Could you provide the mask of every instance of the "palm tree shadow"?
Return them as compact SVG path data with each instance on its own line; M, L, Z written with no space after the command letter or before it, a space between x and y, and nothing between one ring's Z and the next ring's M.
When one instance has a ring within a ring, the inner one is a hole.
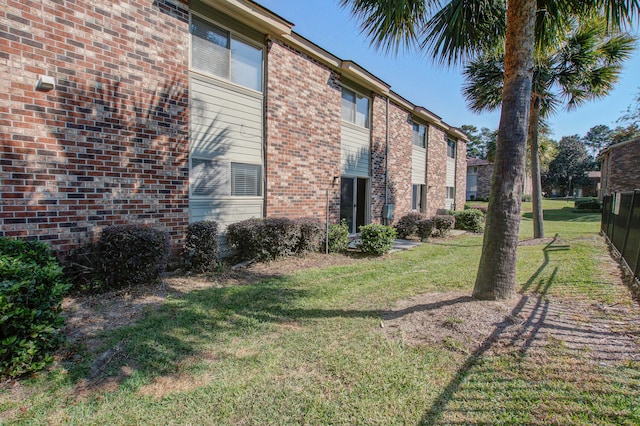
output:
M432 404L419 423L421 425L432 425L437 423L464 382L473 372L474 368L478 367L484 355L488 353L498 341L505 337L505 330L514 325L514 321L520 321L527 305L533 301L533 306L522 322L523 326L509 338L511 346L521 340L526 332L526 337L520 347L520 355L524 356L531 347L544 324L549 311L549 301L544 298L556 278L558 268L556 267L547 280L539 282L536 288L532 290L532 295L523 294L516 305L505 319L496 325L493 331L472 354L468 356L464 363L449 383ZM558 239L557 233L553 240L543 248L544 260L540 266L524 285L522 292L529 290L540 274L550 264L549 252L569 249L569 246L563 245L553 246Z

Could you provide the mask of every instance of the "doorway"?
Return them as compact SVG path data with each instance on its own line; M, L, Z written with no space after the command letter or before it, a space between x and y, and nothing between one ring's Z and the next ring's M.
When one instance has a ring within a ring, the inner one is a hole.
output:
M368 223L369 219L369 211L368 207L369 193L369 179L357 177L343 177L341 179L340 219L344 219L348 226L350 234L357 233L359 227Z

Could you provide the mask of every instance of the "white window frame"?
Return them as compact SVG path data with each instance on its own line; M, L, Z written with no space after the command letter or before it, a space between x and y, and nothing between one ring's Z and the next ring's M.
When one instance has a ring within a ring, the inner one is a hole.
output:
M265 52L264 46L253 40L236 32L225 26L201 14L194 12L190 12L189 41L189 64L190 70L243 88L255 92L262 93L264 89L265 84L264 80ZM191 31L194 17L204 21L216 28L227 33L228 68L226 77L219 75L204 69L194 67L193 62L193 39L194 35ZM235 40L248 46L260 50L261 56L259 71L260 72L258 89L241 84L232 80L232 72L231 68L233 63L231 40Z
M412 211L423 213L427 212L426 211L426 198L427 186L424 184L412 184L412 199L411 203Z
M456 157L457 146L457 142L455 139L449 138L447 140L447 157L455 159Z
M456 190L456 188L454 187L447 186L446 189L446 194L445 198L447 199L451 199L455 200ZM453 196L450 196L451 195Z
M262 197L262 173L263 173L261 164L247 163L235 162L231 162L229 170L230 170L230 174L229 181L231 186L230 193L232 197L238 197L242 198L247 197ZM256 169L256 194L238 194L239 191L236 188L237 184L235 180L236 175L234 172L235 169L234 166L240 166L242 167L247 166Z
M359 127L370 128L371 102L370 97L363 94L355 90L345 86L342 86L341 97L341 116L342 120ZM365 115L365 121L364 125L358 123L358 102L362 100L367 100L367 111ZM349 110L350 116L348 119L345 119L345 107L344 103L345 101L343 96L346 91L354 95L355 102L349 104L353 107Z
M426 148L428 143L428 126L415 122L414 121L412 128L412 144L417 147ZM424 134L420 138L420 129L424 130Z

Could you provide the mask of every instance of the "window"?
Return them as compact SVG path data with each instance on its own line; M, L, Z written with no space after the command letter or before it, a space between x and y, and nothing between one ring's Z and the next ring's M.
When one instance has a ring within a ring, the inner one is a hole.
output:
M349 89L343 88L342 91L342 120L367 128L369 127L369 98L363 96Z
M455 187L446 187L446 199L455 199Z
M426 126L420 124L414 123L413 126L413 130L412 139L413 145L424 148L426 147L427 134L427 130Z
M447 144L447 156L450 158L456 158L456 141L452 139L448 139Z
M422 212L426 212L426 185L414 184L412 187L412 210Z
M230 81L236 84L258 91L262 91L262 49L243 41L228 31L218 27L197 16L192 15L191 30L192 37L191 58L192 67Z
M478 170L477 171L477 166L472 166L468 168L468 174L477 174Z
M231 196L261 196L261 166L254 164L231 163Z

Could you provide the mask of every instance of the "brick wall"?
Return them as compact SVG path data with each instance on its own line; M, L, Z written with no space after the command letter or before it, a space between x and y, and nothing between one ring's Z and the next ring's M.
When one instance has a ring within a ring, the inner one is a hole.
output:
M268 69L266 126L267 130L266 169L267 184L266 205L266 215L294 217L312 216L324 220L326 212L326 190L330 191L330 222L338 222L340 199L340 156L341 88L339 76L328 68L309 57L277 41L272 41L268 49Z
M609 152L605 154L604 160L602 164L602 195L609 195L616 192L625 192L640 188L640 138L634 141L618 146L613 146L609 148Z
M446 171L447 149L447 136L443 131L433 126L429 126L428 130L429 132L427 151L428 164L427 165L427 183L428 187L427 200L427 217L444 212L446 192Z
M152 2L97 0L89 2L75 0L5 1L0 9L0 132L2 147L0 162L0 207L1 235L47 240L57 249L66 250L94 236L106 225L131 222L161 225L170 231L175 242L181 240L188 217L187 109L188 101L188 8L176 0L157 0ZM58 86L50 92L34 91L38 73L54 77Z
M456 210L463 210L466 199L466 187L467 167L466 148L466 144L464 141L458 140L456 144L456 176L455 180L456 190L455 203Z
M394 204L394 222L412 211L411 207L412 195L412 183L411 179L412 169L412 128L413 123L411 116L408 112L392 102L389 103L389 157L388 161L389 173L389 202Z

